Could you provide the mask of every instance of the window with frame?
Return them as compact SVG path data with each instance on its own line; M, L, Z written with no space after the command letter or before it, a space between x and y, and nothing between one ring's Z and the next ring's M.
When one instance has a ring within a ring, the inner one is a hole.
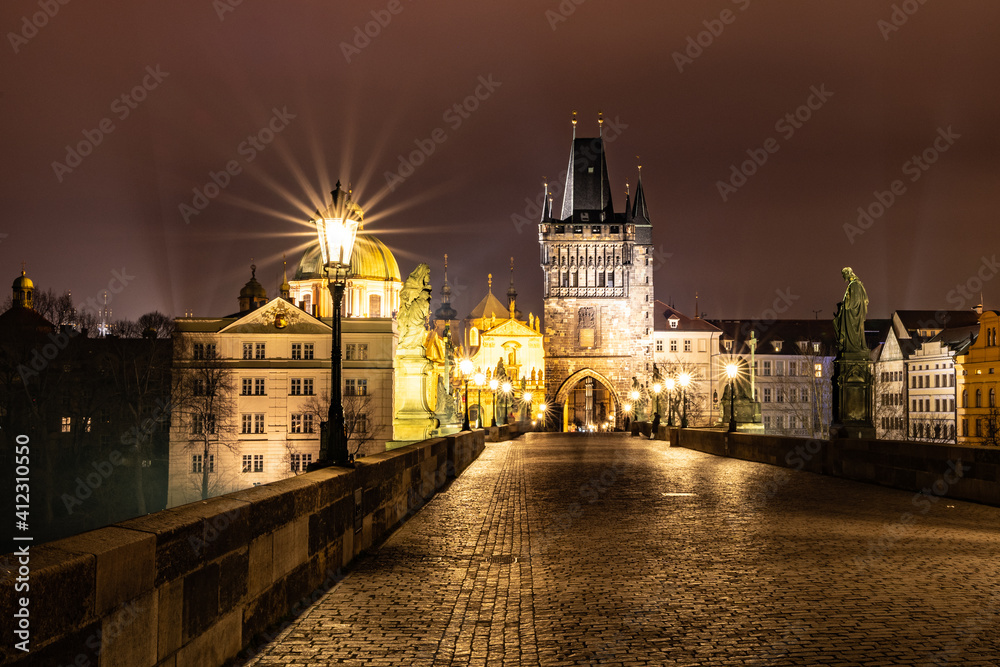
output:
M692 341L689 339L685 339L683 342L683 351L686 353L690 353L692 350Z
M794 361L790 361L788 365L788 375L791 377L795 377L797 374L797 363Z
M70 417L63 417L61 420L61 432L66 433L71 432L72 418Z
M265 388L265 378L254 378L254 395L259 396L266 395Z
M258 360L262 360L266 358L266 343L254 343L254 359Z
M303 433L314 433L314 415L307 413L303 415L303 421L302 423Z
M302 347L302 343L291 343L291 360L302 360L303 356Z
M368 359L368 343L348 343L346 346L346 350L345 359L351 361L364 360ZM476 338L475 342L469 342L474 345L478 343L478 337L474 335L473 337ZM473 326L472 330L473 334L478 333Z
M823 367L821 363L814 363L814 376L820 379L823 375Z
M296 453L290 455L291 463L291 472L305 472L312 461L312 453L300 454Z
M772 388L763 388L763 403L772 403Z
M247 360L253 359L253 343L246 343L246 342L242 344L242 359Z
M213 343L195 343L193 346L193 358L196 360L202 360L215 358L216 354L216 345Z
M255 434L261 434L265 433L265 415L262 413L255 413L253 416L253 426Z
M800 393L801 401L804 403L808 403L810 399L809 394L809 388L801 388Z
M193 392L194 396L206 396L206 383L205 379L201 378L195 378L192 383L193 387Z
M368 433L368 414L360 413L350 413L346 415L346 421L348 422L349 432L356 436Z
M303 343L303 360L314 360L314 350L315 348L314 343Z
M303 415L299 413L292 413L290 421L290 432L295 434L302 433L302 419Z
M241 383L241 395L246 396L251 395L252 391L252 378L242 378Z
M676 340L670 340L670 344L669 346L670 352L675 353L678 351L678 345Z
M241 413L241 434L248 434L252 433L253 420L253 416L249 413Z
M785 398L784 394L784 390L781 388L777 388L775 391L775 398L777 403L783 403Z
M192 419L192 429L193 433L198 435L211 434L215 434L215 416L213 415L195 414Z
M657 352L662 352L664 351L663 342L662 340L657 340L656 343L656 348L655 348Z
M772 375L772 361L763 361L762 366L762 371L761 375L766 377Z
M302 378L291 378L290 383L290 390L289 394L293 396L297 396L302 395Z
M314 378L303 378L302 386L303 390L303 395L310 396L314 395Z
M774 368L776 376L784 376L784 360L778 360L773 363L775 363L775 368Z
M367 379L363 378L350 378L345 380L345 394L351 396L367 396Z
M203 454L192 455L192 473L200 473L204 472L203 465ZM214 472L214 455L210 454L208 457L208 468L207 472L212 473Z

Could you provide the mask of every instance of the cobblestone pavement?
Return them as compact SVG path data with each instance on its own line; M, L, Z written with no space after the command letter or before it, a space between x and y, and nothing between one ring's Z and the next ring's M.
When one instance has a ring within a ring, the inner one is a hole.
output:
M321 665L869 665L1000 664L1000 509L712 456L626 435L530 434L514 442L489 444L482 457L248 664L256 666ZM945 468L941 484L963 482Z

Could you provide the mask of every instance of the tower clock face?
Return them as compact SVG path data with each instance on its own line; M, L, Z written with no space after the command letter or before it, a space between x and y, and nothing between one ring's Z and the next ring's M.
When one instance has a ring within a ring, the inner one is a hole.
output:
M283 314L280 313L275 315L274 324L275 328L280 329L286 328L288 325L288 318Z

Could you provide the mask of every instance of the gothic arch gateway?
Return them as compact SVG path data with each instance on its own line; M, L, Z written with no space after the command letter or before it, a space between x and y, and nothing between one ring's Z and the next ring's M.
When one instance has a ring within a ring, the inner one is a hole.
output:
M599 426L610 419L616 426L620 426L619 422L622 418L621 402L612 382L595 370L588 368L575 372L561 384L555 395L555 403L562 406L562 430L567 430L570 425L574 425L586 427L590 425Z

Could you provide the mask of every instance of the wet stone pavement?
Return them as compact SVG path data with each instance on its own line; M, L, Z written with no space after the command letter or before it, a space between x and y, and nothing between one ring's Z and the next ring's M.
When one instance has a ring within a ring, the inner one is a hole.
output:
M361 560L348 576L246 664L256 667L322 665L554 665L1000 665L1000 510L758 464L720 458L626 435L530 434L515 441L490 445L469 469L400 528L377 552ZM944 469L942 479L956 479Z

